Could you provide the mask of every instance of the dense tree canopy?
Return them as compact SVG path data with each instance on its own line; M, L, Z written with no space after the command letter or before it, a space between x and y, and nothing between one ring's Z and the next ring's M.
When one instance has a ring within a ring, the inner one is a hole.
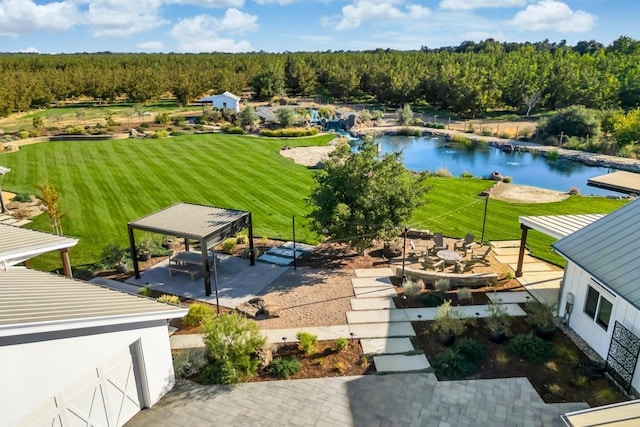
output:
M401 154L393 153L378 157L377 147L372 139L364 139L356 151L351 151L348 145L339 146L332 154L322 170L317 172L315 176L316 185L309 199L312 210L310 216L312 228L321 233L338 241L345 242L362 252L371 247L376 239L389 240L398 235L398 228L406 224L415 209L419 206L424 190L419 178L405 168L400 158Z
M49 105L53 103L83 96L110 102L122 98L139 103L145 103L172 93L182 105L205 93L229 91L237 93L250 86L262 98L287 94L302 95L329 95L337 99L368 96L395 108L407 103L424 102L468 116L481 114L488 109L505 108L524 113L529 109L522 100L532 94L540 94L539 107L559 109L578 104L593 108L621 107L627 109L640 106L640 42L626 37L621 37L606 47L595 41L580 41L573 48L565 43L500 43L490 39L478 43L464 42L460 46L416 51L377 50L358 52L329 52L214 54L84 54L62 55L0 54L0 115Z

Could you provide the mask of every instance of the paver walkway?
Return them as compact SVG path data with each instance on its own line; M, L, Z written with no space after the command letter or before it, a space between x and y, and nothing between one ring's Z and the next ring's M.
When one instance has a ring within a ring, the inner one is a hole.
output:
M563 425L560 415L566 412L588 408L585 403L545 404L525 378L439 382L433 374L423 373L408 374L378 375L248 383L240 384L234 387L185 384L178 386L164 397L153 408L142 411L125 425L129 427L158 426L162 427L187 426L280 426L301 425L324 426L438 426L442 427L495 426L550 427Z

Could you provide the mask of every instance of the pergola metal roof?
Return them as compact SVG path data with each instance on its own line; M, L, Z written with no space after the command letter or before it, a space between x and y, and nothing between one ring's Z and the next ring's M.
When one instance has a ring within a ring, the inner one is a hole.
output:
M519 217L519 222L527 227L541 232L556 239L560 239L569 235L579 230L604 216L603 214L581 214L577 215L564 215L542 216L527 216Z
M66 249L74 246L78 243L78 239L61 236L4 224L0 224L0 260L9 266L18 264L36 256L55 250L60 250L63 254L63 264L69 260L65 257ZM69 266L64 264L66 274Z
M597 426L604 427L604 426L629 427L640 425L640 400L635 400L572 412L562 415L562 419L568 427L593 427Z
M525 216L519 217L520 226L522 231L520 246L520 250L517 263L516 274L517 277L522 276L522 270L528 230L531 229L539 231L547 235L557 239L561 239L581 229L605 216L601 214L577 214L575 215L530 216Z
M112 290L90 283L53 274L21 267L17 267L4 271L0 271L0 344L3 337L48 331L73 329L78 327L101 326L108 324L117 324L130 323L135 321L167 319L184 316L188 310L150 299Z
M196 204L181 202L128 223L129 238L136 279L140 277L133 229L179 237L187 239L186 246L188 250L188 240L194 240L200 243L202 254L202 271L204 279L206 295L211 295L210 275L208 249L227 238L235 235L243 229L249 229L250 258L251 265L255 264L253 241L252 219L250 212Z

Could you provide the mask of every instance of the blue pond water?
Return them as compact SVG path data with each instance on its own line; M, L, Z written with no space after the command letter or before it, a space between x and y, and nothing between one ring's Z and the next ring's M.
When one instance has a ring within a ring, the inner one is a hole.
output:
M583 163L560 159L553 161L539 155L533 155L527 152L504 152L494 147L482 146L468 147L462 144L451 143L439 138L392 136L383 136L376 140L382 147L382 153L403 151L405 167L415 171L434 170L445 168L457 177L465 171L484 178L493 171L498 171L504 176L510 176L514 184L528 185L565 192L574 187L578 188L581 194L610 195L622 195L619 193L588 186L586 179L612 172L609 168L588 166Z

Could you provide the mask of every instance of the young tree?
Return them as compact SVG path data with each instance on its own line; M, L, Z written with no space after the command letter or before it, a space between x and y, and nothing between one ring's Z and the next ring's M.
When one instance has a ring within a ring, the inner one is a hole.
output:
M526 106L527 106L526 117L530 117L529 116L531 112L538 104L542 99L541 94L538 92L533 92L527 95L523 95L523 101Z
M408 104L403 104L405 105L401 108L397 110L398 121L403 125L411 125L413 122L413 112L410 105Z
M254 129L253 128L258 122L259 124L260 119L256 112L254 107L252 105L248 105L246 108L239 113L239 117L242 127L246 130Z
M404 225L421 202L425 190L421 180L406 169L401 161L401 153L390 153L378 158L377 147L372 138L365 138L357 151L352 152L347 145L338 147L327 161L323 170L318 171L314 177L316 184L308 201L312 208L309 218L313 229L336 240L345 242L362 253L373 245L374 240L389 240L398 234L398 228Z
M278 121L283 128L291 127L295 121L295 111L291 108L279 108L276 112L276 114Z
M42 116L35 116L37 117L33 117L32 122L33 128L37 130L41 129L44 125L44 120Z
M39 186L41 193L40 199L45 207L46 212L50 219L50 225L53 233L60 235L63 235L61 220L64 215L60 210L58 204L59 200L59 196L54 186L48 180L41 186Z

